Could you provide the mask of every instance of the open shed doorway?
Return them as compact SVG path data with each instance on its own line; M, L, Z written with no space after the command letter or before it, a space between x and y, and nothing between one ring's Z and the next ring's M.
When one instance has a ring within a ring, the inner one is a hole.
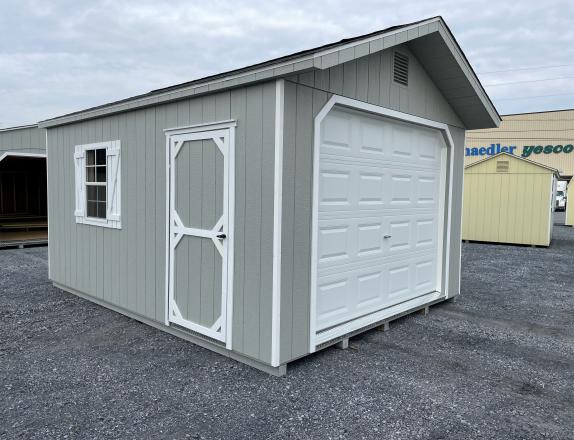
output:
M47 244L48 236L47 211L47 187L46 158L39 155L27 155L9 154L0 159L0 248L7 247L20 247L34 245Z

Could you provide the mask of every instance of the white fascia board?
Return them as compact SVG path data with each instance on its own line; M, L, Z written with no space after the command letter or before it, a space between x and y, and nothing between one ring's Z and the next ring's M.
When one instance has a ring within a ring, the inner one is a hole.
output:
M408 26L399 28L395 30L376 35L349 43L344 45L338 46L324 50L325 51L318 52L313 55L313 58L319 58L323 56L334 52L338 52L346 49L351 48L375 41L389 36L394 35L401 33L427 25L434 22L440 22L440 18L436 17L431 19ZM382 45L380 50L383 50Z
M38 124L31 124L27 125L19 126L12 127L0 128L0 132L4 132L15 131L33 128L38 128Z
M156 94L152 96L145 96L128 102L124 102L67 116L39 122L40 128L47 128L88 118L102 116L110 113L123 111L143 106L157 104L174 99L179 99L196 95L202 93L209 93L215 84L226 82L232 82L232 84L243 85L255 81L260 81L263 75L267 80L282 75L282 72L295 73L302 70L306 70L312 66L318 67L315 61L320 60L322 56L345 49L362 45L379 39L411 30L441 20L437 18L433 18L428 20L408 26L362 39L353 42L285 61L259 68L251 69L238 74L232 74L208 81ZM248 76L254 77L249 81L241 81ZM234 85L226 85L218 90ZM271 76L266 74L271 71Z
M7 157L14 157L33 158L45 158L48 156L44 153L28 153L10 152L6 152L0 155L0 162Z
M472 68L463 54L458 44L454 39L451 33L444 24L442 20L439 20L439 33L443 39L451 43L448 47L454 47L455 51L453 54L457 63L469 81L474 91L487 111L496 127L499 127L502 121L495 108L491 102L485 90L476 76L472 72L474 72ZM471 76L465 73L465 69L469 72L471 72Z
M222 77L160 93L98 108L37 123L40 128L47 128L114 113L130 110L144 106L159 104L172 100L181 99L225 89L231 87L249 84L253 82L269 80L273 78L299 72L311 68L324 69L340 63L340 60L322 65L322 57L342 51L372 43L390 36L401 34L426 26L428 30L425 35L434 32L439 32L443 39L447 39L456 50L453 54L464 73L463 65L469 72L473 72L453 38L440 17L436 17L421 22L369 37L285 61L259 68L250 69L240 73L227 75ZM465 73L477 95L487 110L496 126L500 125L500 118L476 76ZM383 50L389 48L380 43L376 49ZM431 24L435 24L436 29L430 30ZM354 54L353 59L359 56Z

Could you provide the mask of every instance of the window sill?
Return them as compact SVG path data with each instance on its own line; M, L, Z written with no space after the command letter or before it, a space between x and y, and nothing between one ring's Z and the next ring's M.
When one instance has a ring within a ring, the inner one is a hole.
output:
M121 229L121 221L105 219L92 218L88 217L80 217L76 216L76 223L107 228L116 229Z

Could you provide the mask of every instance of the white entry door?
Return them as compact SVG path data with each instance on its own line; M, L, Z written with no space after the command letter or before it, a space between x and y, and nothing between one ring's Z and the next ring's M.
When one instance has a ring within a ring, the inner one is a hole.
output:
M443 185L446 150L442 135L438 130L334 107L323 120L320 128L316 244L316 313L315 331L320 332L419 297L439 291L442 266L439 262L442 234Z
M231 232L232 216L233 180L230 175L233 165L233 128L166 134L169 165L168 286L168 321L220 341L230 343L230 320L232 255L233 251Z

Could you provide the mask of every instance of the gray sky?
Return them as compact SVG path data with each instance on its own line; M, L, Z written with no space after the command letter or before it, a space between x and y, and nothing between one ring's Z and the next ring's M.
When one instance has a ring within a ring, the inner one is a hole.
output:
M513 2L456 0L313 1L240 1L56 0L2 0L0 18L0 127L25 124L193 79L247 65L341 39L436 15L444 17L501 114L574 107L574 0L525 0Z

